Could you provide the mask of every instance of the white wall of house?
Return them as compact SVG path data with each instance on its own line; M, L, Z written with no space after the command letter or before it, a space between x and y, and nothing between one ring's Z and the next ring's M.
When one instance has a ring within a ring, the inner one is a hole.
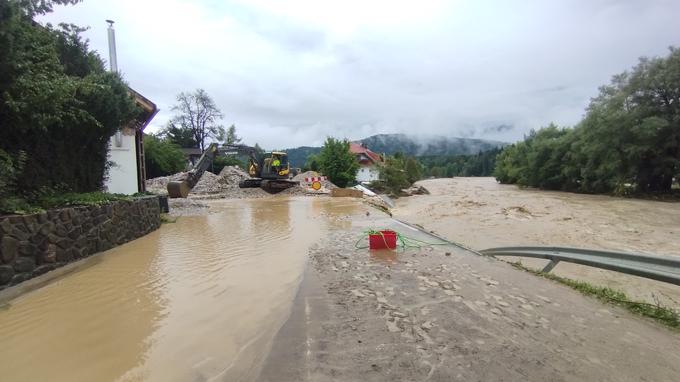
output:
M356 177L356 181L361 183L362 182L371 182L379 179L379 171L377 166L361 166L358 171Z
M138 190L135 139L134 133L127 132L112 136L110 143L109 155L108 160L114 163L109 170L108 178L105 184L106 190L111 193L130 194L135 194Z

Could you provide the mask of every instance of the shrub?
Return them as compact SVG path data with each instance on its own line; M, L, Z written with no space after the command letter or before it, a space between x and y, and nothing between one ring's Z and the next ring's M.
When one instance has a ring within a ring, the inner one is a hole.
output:
M327 138L321 151L318 156L318 165L323 174L329 178L331 182L340 187L345 187L355 180L359 165L354 155L349 150L350 144L348 140L340 140L331 137Z
M144 135L145 163L147 178L152 178L169 175L185 170L187 162L181 150L174 144L165 139L161 139L152 135Z

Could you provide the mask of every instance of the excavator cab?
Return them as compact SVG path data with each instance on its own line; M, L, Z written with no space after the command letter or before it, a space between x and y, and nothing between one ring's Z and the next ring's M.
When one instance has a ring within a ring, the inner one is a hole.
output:
M270 152L264 160L262 171L260 176L264 179L287 179L289 175L290 171L287 154L283 152Z

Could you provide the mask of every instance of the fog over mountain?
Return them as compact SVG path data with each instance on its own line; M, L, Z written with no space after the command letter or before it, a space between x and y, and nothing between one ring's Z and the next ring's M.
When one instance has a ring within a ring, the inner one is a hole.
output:
M160 111L148 131L158 131L170 118L177 93L203 87L225 114L224 126L234 123L245 142L267 148L321 145L326 136L355 139L383 133L428 134L516 142L531 130L554 122L564 127L579 122L590 100L611 77L635 65L639 56L663 56L670 45L680 45L680 1L668 0L559 0L495 1L469 0L424 0L420 1L364 0L327 1L323 0L132 0L104 1L87 0L75 6L57 6L54 13L41 17L40 22L64 22L91 27L85 34L91 41L91 46L107 59L106 19L116 20L119 68L132 87L159 105Z
M506 145L506 143L489 140L428 135L388 134L378 134L357 141L364 144L371 150L377 153L391 155L398 152L413 156L436 155L460 155L475 154L481 151L486 151L498 147ZM289 155L289 160L294 167L302 167L309 155L319 153L320 147L303 146L303 147L286 149Z

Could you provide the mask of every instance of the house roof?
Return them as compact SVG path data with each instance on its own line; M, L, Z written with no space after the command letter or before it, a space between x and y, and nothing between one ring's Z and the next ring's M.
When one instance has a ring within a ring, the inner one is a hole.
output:
M203 151L199 148L180 148L180 149L186 157L191 156L199 156L203 154Z
M142 112L131 123L134 128L142 132L159 111L155 103L154 103L133 89L128 86L129 93L134 97L136 105L141 108Z
M374 163L378 163L382 162L382 157L378 154L363 146L359 143L355 142L350 142L350 152L357 154L364 154L370 161Z

